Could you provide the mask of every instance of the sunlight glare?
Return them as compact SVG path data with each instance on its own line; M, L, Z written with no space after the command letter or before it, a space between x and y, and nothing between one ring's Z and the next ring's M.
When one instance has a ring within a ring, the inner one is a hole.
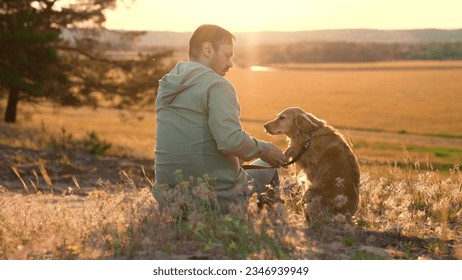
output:
M269 72L274 70L270 67L261 66L257 65L254 65L250 67L250 70L253 72Z

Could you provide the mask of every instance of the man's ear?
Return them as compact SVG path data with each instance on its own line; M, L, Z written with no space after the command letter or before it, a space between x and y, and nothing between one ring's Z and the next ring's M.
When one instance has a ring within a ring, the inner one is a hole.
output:
M204 42L202 45L202 52L205 57L207 57L211 56L214 50L212 44L209 42Z
M299 115L296 117L295 124L298 129L304 132L308 132L313 130L314 129L318 128L318 125L317 125L309 119L307 115L303 114L304 115Z

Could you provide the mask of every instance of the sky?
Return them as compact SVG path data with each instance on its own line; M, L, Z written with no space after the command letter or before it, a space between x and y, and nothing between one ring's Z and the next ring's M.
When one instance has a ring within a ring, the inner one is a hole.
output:
M107 20L105 26L110 29L188 32L194 31L200 25L206 23L217 24L233 32L276 31L295 31L308 30L358 28L383 29L417 29L428 28L451 29L462 28L462 0L228 0L224 1L216 0L119 0L117 8L106 13Z

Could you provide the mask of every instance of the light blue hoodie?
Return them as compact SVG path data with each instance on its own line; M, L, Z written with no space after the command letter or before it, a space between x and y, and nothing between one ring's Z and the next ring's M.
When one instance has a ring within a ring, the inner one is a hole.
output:
M258 157L268 149L268 143L254 138L243 130L240 120L240 107L235 89L229 81L203 64L188 61L179 63L167 74L161 79L156 100L156 117L157 121L155 159L156 185L165 184L172 186L179 184L174 174L175 170L181 170L184 179L188 180L190 176L197 178L207 174L217 178L215 189L218 195L225 198L232 198L235 194L234 188L239 185L247 185L249 178L247 174L240 166L239 159L248 161Z

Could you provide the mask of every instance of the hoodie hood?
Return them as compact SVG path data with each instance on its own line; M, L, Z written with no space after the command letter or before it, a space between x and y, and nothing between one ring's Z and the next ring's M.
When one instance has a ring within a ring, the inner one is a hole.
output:
M211 74L215 73L217 75L213 70L202 64L197 62L184 61L176 64L176 66L167 74L163 76L159 83L159 87L156 100L157 107L162 106L169 105L177 96L196 84L199 82L198 78L205 74Z

